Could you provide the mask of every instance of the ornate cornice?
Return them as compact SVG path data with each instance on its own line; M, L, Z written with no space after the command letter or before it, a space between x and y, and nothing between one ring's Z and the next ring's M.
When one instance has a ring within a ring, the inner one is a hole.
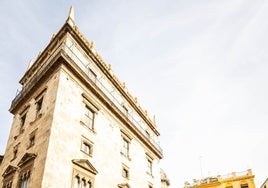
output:
M20 167L21 167L30 161L34 160L35 159L37 155L33 153L26 153L22 158L18 164L16 165Z
M17 170L17 168L11 165L9 165L6 169L2 175L3 178L4 176L4 178L9 175L13 173Z
M94 166L86 159L74 159L72 160L73 164L75 164L84 169L94 174L95 176L98 172Z

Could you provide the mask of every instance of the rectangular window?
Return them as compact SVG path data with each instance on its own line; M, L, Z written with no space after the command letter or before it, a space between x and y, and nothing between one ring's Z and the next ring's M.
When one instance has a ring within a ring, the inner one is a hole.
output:
M30 133L29 136L29 143L28 148L32 147L33 146L34 146L36 138L36 135L37 129L36 129Z
M17 158L18 148L16 146L13 150L13 159L16 159Z
M240 187L243 188L248 188L248 184L241 184Z
M129 140L128 140L124 138L122 138L122 147L121 151L124 156L129 157L129 147L130 143Z
M127 178L125 179L129 179L129 169L126 165L122 164L122 177Z
M129 159L130 159L130 146L131 138L125 131L121 130L121 154Z
M85 153L90 156L92 156L93 150L93 145L87 142L83 141L82 140L82 145L81 150Z
M32 135L29 140L29 147L32 147L35 143L35 135Z
M148 155L146 156L147 162L147 173L150 175L152 175L153 159L149 156Z
M26 112L25 114L21 116L20 123L21 124L20 127L20 133L22 133L24 131L26 118Z
M147 172L150 174L152 174L152 161L149 159L147 159Z
M37 100L36 105L36 116L37 118L41 117L41 111L43 103L43 97L41 97L41 98Z
M82 120L86 127L87 126L89 129L94 130L94 113L86 104L84 108L83 120Z

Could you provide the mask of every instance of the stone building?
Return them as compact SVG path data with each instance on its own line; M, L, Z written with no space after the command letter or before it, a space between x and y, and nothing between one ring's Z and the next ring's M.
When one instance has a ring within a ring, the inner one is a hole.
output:
M198 180L194 179L193 182L194 183L185 182L184 188L255 188L254 177L256 177L252 174L252 170L250 168L249 170L241 172L236 173L236 172L231 173L226 175L221 175L214 177L208 177Z
M268 188L268 178L267 178L260 187L261 188Z
M161 188L161 173L159 161L164 157L158 141L159 133L155 123L140 106L136 98L132 97L125 86L114 74L110 65L106 64L94 47L94 43L87 41L75 24L73 7L71 8L67 20L58 33L54 35L48 45L34 62L30 64L26 72L20 81L22 89L12 102L10 110L14 117L5 153L0 159L0 187L5 188L15 187L24 188L54 188L59 187L70 188L110 188L115 187L126 188Z

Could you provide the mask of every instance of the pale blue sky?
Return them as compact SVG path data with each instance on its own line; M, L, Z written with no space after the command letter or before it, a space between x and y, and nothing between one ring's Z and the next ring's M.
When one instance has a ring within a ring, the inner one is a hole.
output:
M268 36L268 2L264 0L205 0L201 1L165 0L134 1L118 0L107 1L93 0L70 1L66 0L50 1L34 0L30 1L20 0L16 1L2 0L0 4L0 79L1 83L0 114L0 153L4 153L8 135L12 120L12 116L8 111L11 102L20 86L18 82L23 75L30 60L34 60L38 54L48 43L53 33L56 33L65 22L70 6L74 5L76 24L89 41L94 41L97 49L107 63L112 65L114 71L121 81L126 82L128 88L133 96L137 96L142 107L147 110L151 116L155 114L159 130L161 134L160 139L164 154L164 158L161 163L171 181L171 187L183 187L184 181L201 178L200 161L202 165L203 177L229 173L235 171L242 171L252 168L258 188L268 176L267 126L268 122L268 83Z

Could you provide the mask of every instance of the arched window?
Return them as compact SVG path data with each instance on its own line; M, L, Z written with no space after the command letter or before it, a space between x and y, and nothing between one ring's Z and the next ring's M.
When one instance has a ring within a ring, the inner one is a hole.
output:
M80 188L80 179L78 175L76 175L74 179L74 186L72 187L76 188Z
M93 188L94 186L94 182L95 176L98 172L97 171L91 163L86 159L74 159L73 161L72 159L73 165L73 177L72 188Z
M82 181L82 186L80 187L84 188L87 188L87 182L85 178L83 178Z

